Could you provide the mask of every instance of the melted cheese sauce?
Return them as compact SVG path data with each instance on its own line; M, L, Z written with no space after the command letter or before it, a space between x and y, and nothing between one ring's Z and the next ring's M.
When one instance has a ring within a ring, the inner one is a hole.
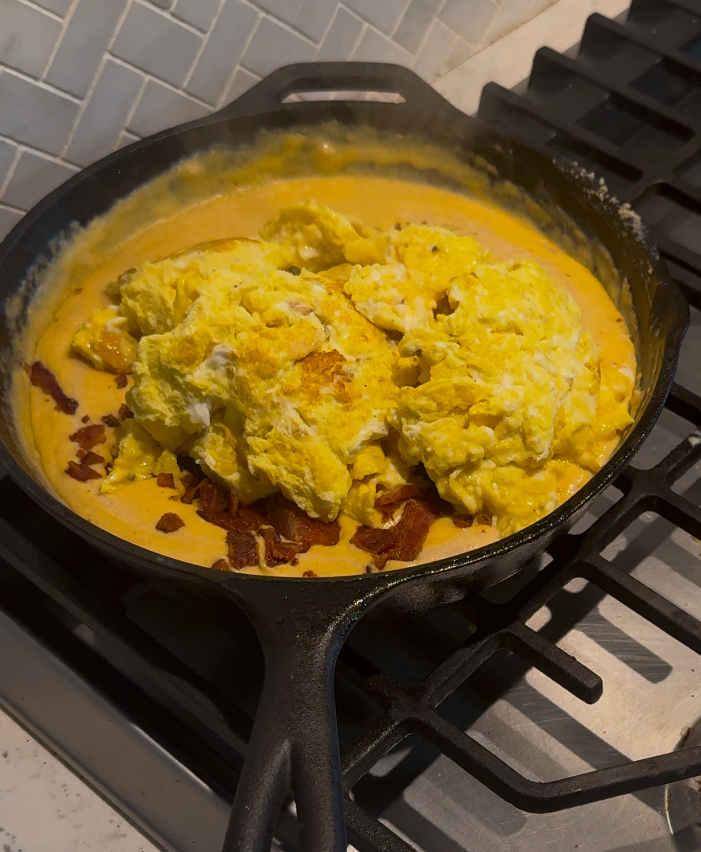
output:
M67 461L75 458L76 445L67 437L80 426L84 414L99 424L101 416L118 411L125 392L116 388L114 375L98 371L68 353L74 331L97 309L111 303L104 289L124 271L146 260L157 259L200 242L236 236L255 237L265 222L277 215L280 207L309 197L384 231L396 223L419 222L443 226L458 234L474 236L499 261L531 259L541 264L551 279L571 293L581 307L585 325L599 346L601 357L636 370L633 347L622 318L598 281L580 264L535 229L498 209L444 189L377 177L300 177L243 187L174 213L137 232L106 254L79 279L59 276L50 286L63 288L66 297L50 318L34 319L47 325L26 360L41 360L57 377L65 393L79 401L79 409L72 418L55 410L53 401L40 390L18 380L18 394L27 396L17 408L28 412L20 426L27 445L38 453L39 463L52 490L78 514L111 533L166 556L209 566L226 554L225 532L197 517L196 506L168 500L175 492L157 486L155 479L129 484L109 495L98 495L99 481L78 482L65 473ZM348 543L357 523L341 517L342 541L335 548L315 547L299 557L299 565L260 569L265 573L297 577L309 569L322 576L364 572L370 556ZM454 555L495 541L499 537L492 527L475 525L465 530L456 528L450 519L443 518L434 523L418 563ZM186 525L170 535L155 530L156 521L166 512L176 512ZM562 501L585 483L589 476L583 473L561 493ZM616 445L601 447L601 459L606 460ZM388 567L405 567L407 563L390 562ZM102 453L105 444L94 449Z

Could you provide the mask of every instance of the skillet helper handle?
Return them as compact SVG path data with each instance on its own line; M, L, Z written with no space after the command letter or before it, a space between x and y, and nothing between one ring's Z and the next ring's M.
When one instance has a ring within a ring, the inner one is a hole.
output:
M242 594L240 582L223 583L225 590L241 605L252 621L262 645L265 659L264 685L222 852L269 852L274 828L285 798L291 788L295 799L301 852L346 852L347 845L343 813L343 794L334 697L334 672L338 653L351 626L370 604L347 589L322 589L315 580L247 583Z
M411 70L395 64L363 62L318 62L288 65L274 71L230 104L219 110L218 116L225 118L280 109L288 96L295 94L330 92L380 92L398 95L407 106L418 107L445 108L454 112L453 107L425 81Z

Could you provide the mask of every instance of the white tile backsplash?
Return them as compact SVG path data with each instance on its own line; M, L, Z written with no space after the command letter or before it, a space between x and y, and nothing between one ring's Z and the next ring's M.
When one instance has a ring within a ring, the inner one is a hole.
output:
M0 238L27 208L76 169L138 138L218 110L275 68L292 62L349 59L394 62L410 67L430 82L556 0L0 0Z
M18 0L0 0L0 55L4 64L17 69L31 76L40 77L44 72L62 28L62 24L60 20L35 7L25 5ZM26 38L26 33L31 33L31 39Z

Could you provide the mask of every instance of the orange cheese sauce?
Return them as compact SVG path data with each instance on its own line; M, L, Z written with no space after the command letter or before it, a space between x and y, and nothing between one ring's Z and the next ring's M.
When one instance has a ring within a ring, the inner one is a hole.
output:
M25 359L41 361L56 375L64 391L80 403L74 417L56 411L52 400L25 381L17 381L18 395L26 397L17 409L27 412L20 425L25 441L37 458L49 487L71 508L92 523L116 535L164 555L208 566L226 555L225 531L202 520L196 513L196 506L168 500L175 492L157 486L155 479L129 484L108 495L98 495L99 480L81 483L64 473L69 459L74 459L77 447L67 436L80 427L84 414L99 424L101 416L118 411L125 392L116 388L114 374L100 372L68 352L72 336L94 311L111 303L104 289L122 273L144 261L158 259L197 243L229 237L255 237L265 222L277 215L281 206L309 198L384 231L398 222L423 222L448 228L458 234L475 236L496 261L531 259L541 264L552 280L570 292L582 309L585 325L598 345L602 357L635 369L634 351L623 320L599 282L583 266L532 227L499 209L450 191L421 184L371 176L290 178L242 187L170 214L137 231L92 263L82 277L59 276L51 282L52 289L63 288L66 297L50 317L38 312L34 322L41 326ZM357 523L341 517L342 541L332 548L317 546L299 557L299 565L260 569L265 573L298 576L309 569L322 576L364 572L370 556L349 543ZM418 563L457 554L495 541L499 536L493 527L475 525L467 529L457 529L449 518L441 518L432 528ZM186 525L171 535L156 531L155 524L165 512L176 512ZM584 483L589 476L584 473L568 485L563 500ZM602 447L602 458L609 456L615 446ZM388 567L404 567L406 563L390 562ZM94 449L103 454L105 444Z

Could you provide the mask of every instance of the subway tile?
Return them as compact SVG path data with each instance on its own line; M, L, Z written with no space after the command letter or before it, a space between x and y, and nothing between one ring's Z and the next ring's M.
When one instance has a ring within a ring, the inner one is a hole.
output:
M248 70L261 76L266 75L281 66L293 63L311 61L316 53L316 47L305 39L269 18L262 18L240 63Z
M66 15L69 10L73 0L32 0L37 5L63 17Z
M316 43L320 42L326 33L339 5L338 0L304 0L295 19L294 26Z
M393 40L412 54L416 54L425 38L435 18L437 12L442 0L411 0L393 36Z
M40 10L23 4L17 0L0 0L0 59L3 64L17 69L31 76L39 77L43 74L57 39L61 31L61 22Z
M216 16L220 5L220 0L177 0L172 10L173 15L205 33L209 31Z
M412 66L413 58L409 53L389 39L372 28L368 28L363 35L352 58L357 61L386 62L398 64L408 67Z
M183 94L168 87L155 80L149 80L141 96L127 129L140 136L145 137L163 130L201 117L209 112L206 107Z
M46 81L79 97L84 97L89 89L126 6L127 0L79 0L46 76Z
M257 75L251 73L242 68L238 68L223 99L223 104L227 105L231 103L258 82L261 78Z
M443 73L445 73L461 64L471 57L476 52L476 48L463 39L458 37L447 60L446 66Z
M108 59L91 94L65 156L68 161L84 166L113 151L145 79L141 73L112 59Z
M25 150L21 154L16 166L0 200L6 204L28 210L32 207L47 194L68 179L78 170L74 167L42 157L34 152Z
M289 24L293 24L301 7L303 4L303 0L255 0L256 5L279 20Z
M23 212L11 209L0 204L0 239L3 239L10 231L23 217Z
M0 74L0 134L52 154L61 153L71 131L79 110L78 104L64 96L9 72L5 71Z
M381 31L388 35L393 31L406 6L406 0L344 0L344 5Z
M149 7L133 1L124 19L110 49L112 54L175 86L183 85L202 44L202 37L171 18Z
M533 0L505 0L501 5L497 13L485 33L483 40L484 44L489 44L512 30L533 16L531 10L533 6Z
M10 168L14 160L17 150L17 146L14 144L0 139L0 187L2 186L6 178Z
M350 58L357 44L364 25L363 21L340 5L332 23L321 45L317 56L318 60L342 61Z
M172 7L174 0L147 0L151 5L156 6L164 10L168 10Z
M494 0L472 0L468 3L463 0L447 0L439 13L439 18L468 42L474 46L479 45L499 8Z
M134 143L140 140L142 138L126 130L121 133L118 141L115 147L115 150L118 150Z
M458 38L453 30L449 28L439 20L436 20L431 28L428 37L422 47L414 65L414 71L430 83L444 72L454 44Z
M218 104L258 21L259 13L239 0L226 0L185 88L191 94L211 104Z

